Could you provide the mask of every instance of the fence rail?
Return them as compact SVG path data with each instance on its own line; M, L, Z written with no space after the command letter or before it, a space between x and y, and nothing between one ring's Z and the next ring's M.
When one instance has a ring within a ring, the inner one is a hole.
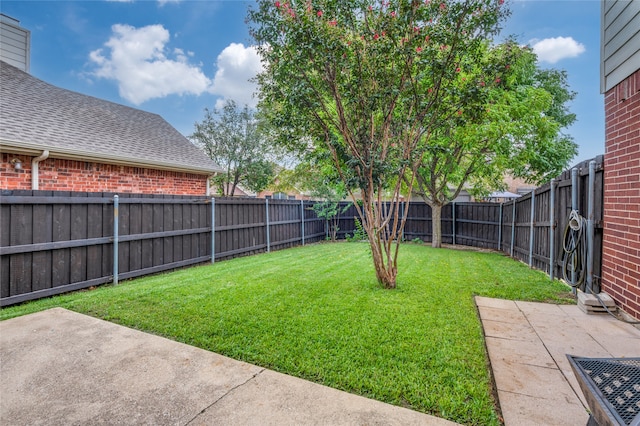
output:
M327 234L327 223L317 216L310 201L165 196L101 193L82 193L43 191L2 191L0 198L0 307L102 284L205 262L270 251L323 240ZM499 250L555 277L562 277L563 251L563 235L571 210L577 210L586 217L591 202L593 272L596 290L601 269L603 201L603 156L596 157L590 174L588 161L529 194L507 203L451 203L442 208L442 231L444 243ZM410 202L403 236L405 240L419 239L431 242L431 208L423 202ZM352 206L340 215L338 237L342 238L355 232L356 207Z

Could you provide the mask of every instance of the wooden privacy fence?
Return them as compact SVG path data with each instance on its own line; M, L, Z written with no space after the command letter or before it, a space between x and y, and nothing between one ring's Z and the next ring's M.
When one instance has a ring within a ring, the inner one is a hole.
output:
M588 160L563 173L556 179L515 200L501 204L468 202L448 204L442 208L442 243L493 249L502 251L534 268L544 271L553 278L563 278L562 268L565 255L563 245L566 227L572 210L576 210L593 225L592 241L588 243L593 264L591 289L598 293L602 258L604 157L599 156L592 160ZM404 234L405 240L419 239L430 242L432 238L431 208L423 202L410 202ZM358 214L353 206L340 216L338 235L342 238L355 232L354 220Z
M462 203L453 203L443 206L441 216L442 238L443 243L463 245L486 248L498 249L497 233L499 228L499 205L494 203L464 202ZM417 239L428 242L432 240L432 222L431 207L422 201L413 201L408 205L407 220L403 235L405 242ZM352 235L355 231L355 221L358 216L355 206L351 205L345 212L340 215L338 236L343 239L348 235Z
M41 191L3 191L0 200L0 304L4 306L102 284L209 261L280 249L325 238L324 221L316 217L308 202L281 200L237 199L214 199L206 197L188 197L121 194ZM215 226L215 236L212 240L212 222Z
M216 198L214 202L215 220L215 259L227 259L241 255L252 254L292 247L299 244L316 242L325 238L325 221L317 217L312 208L313 202L305 201L263 199L243 198Z
M592 261L592 282L585 284L592 285L593 292L599 292L599 283L602 263L604 164L604 156L599 156L594 159L583 162L571 169L564 172L557 178L526 195L501 205L500 244L501 250L539 270L543 270L552 277L563 278L563 263L565 255L563 244L571 211L575 210L585 219L592 230L589 236L589 228L583 230L589 241L585 241Z
M326 222L316 216L310 201L162 196L102 193L83 193L40 191L3 191L0 200L0 298L1 306L199 263L280 249L321 240L327 235ZM589 162L585 162L529 194L507 203L454 203L444 206L442 212L442 231L444 243L500 250L554 277L562 278L564 232L572 209L587 217L592 229L589 246L593 262L591 286L597 292L601 268L603 200L603 156ZM431 208L423 202L410 202L403 236L405 240L431 241ZM342 238L355 232L356 208L352 206L340 215L338 237Z

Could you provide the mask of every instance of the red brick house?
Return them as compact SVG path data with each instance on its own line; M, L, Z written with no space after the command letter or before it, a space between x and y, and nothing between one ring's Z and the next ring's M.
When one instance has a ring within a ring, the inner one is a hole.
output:
M17 21L2 15L2 57L0 63L0 189L49 190L189 195L209 195L209 177L220 170L205 153L195 146L160 116L57 87L31 76L28 72L28 37L22 61L7 56L5 47L11 39L4 34L10 30L12 37L28 32L17 25Z
M640 320L640 24L640 1L623 1L605 0L602 5L602 25L601 92L605 94L605 167L604 190L604 222L602 284L603 291L610 295L625 312Z

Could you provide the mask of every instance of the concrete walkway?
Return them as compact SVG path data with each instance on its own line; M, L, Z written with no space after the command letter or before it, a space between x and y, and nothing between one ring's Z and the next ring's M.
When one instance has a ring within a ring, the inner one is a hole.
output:
M361 397L224 357L214 353L59 308L0 322L0 425L111 425L115 424L172 425L423 425L445 426L455 424L445 420Z
M565 354L588 357L640 357L640 330L606 315L586 315L575 305L559 305L512 301L475 297L486 337L486 342L505 425L510 426L542 425L585 426L588 419L587 405Z

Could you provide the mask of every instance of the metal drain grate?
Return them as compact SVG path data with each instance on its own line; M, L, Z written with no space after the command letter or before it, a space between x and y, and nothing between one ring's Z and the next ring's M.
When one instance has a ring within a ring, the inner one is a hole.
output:
M640 425L640 358L583 358L567 355L584 394L589 404L592 414L601 426L608 424L615 425L636 426Z

